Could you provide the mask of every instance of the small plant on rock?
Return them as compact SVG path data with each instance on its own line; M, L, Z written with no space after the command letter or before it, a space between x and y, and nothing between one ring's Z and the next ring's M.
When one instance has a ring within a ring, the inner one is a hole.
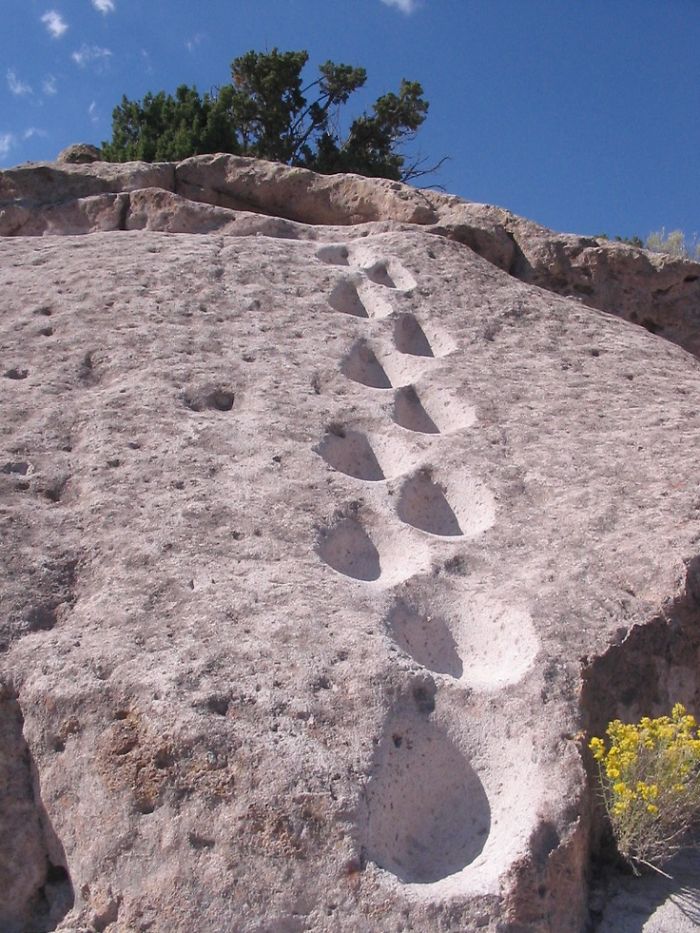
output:
M649 234L644 245L647 250L660 253L666 253L672 256L683 259L700 260L700 244L697 233L688 239L682 230L674 230L667 233L663 226L660 230Z
M639 875L639 865L659 870L684 845L690 830L700 815L700 740L697 723L681 704L675 704L671 715L652 719L645 717L636 724L626 724L618 720L611 721L606 729L607 739L595 737L590 740L589 747L598 766L604 804L619 852Z

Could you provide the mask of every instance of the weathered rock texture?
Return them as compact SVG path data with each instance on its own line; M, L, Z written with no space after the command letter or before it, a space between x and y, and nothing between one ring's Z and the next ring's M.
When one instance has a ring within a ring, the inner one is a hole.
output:
M101 153L98 147L85 143L77 143L68 146L59 153L56 160L59 163L91 163L101 160Z
M6 848L0 860L0 926L3 930L212 931L579 931L588 920L586 876L597 823L578 732L618 715L656 712L678 699L698 708L698 463L700 364L683 349L625 321L544 289L575 291L581 276L592 285L586 299L624 317L652 315L678 343L697 350L697 267L623 247L555 235L505 212L387 182L312 173L214 155L173 165L40 165L0 172L0 379L3 434L0 456L1 640L0 819Z
M226 155L194 157L176 165L136 163L120 165L96 162L87 172L82 165L30 164L0 173L0 235L76 234L110 230L145 229L172 232L247 234L255 232L279 237L318 239L317 225L400 224L420 225L425 230L458 241L517 278L632 321L683 346L696 355L700 354L700 264L596 238L559 234L502 209L380 179L370 180L352 175L320 176L306 170Z

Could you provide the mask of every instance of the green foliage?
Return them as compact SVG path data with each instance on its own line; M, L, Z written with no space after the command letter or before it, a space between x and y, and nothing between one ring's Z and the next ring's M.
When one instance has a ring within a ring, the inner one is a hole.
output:
M624 237L617 235L614 238L614 242L618 242L638 248L643 248L644 244L641 238L635 235L631 237ZM600 233L595 235L597 239L611 240L607 233Z
M620 242L624 244L639 248L643 248L644 244L642 240L639 236L635 235L631 237L626 237L616 236L615 239L616 242Z
M419 128L427 115L428 105L422 98L422 88L420 84L403 80L398 95L390 92L376 100L371 116L366 114L353 121L347 139L341 144L330 134L324 133L319 141L318 149L303 163L308 167L323 173L352 172L368 176L377 176L404 180L422 174L415 165L408 171L404 170L405 158L397 152L396 147Z
M670 715L652 719L645 717L637 724L625 724L618 720L611 721L606 729L607 741L596 736L590 740L589 747L598 766L604 804L620 854L634 866L644 865L660 870L662 865L681 848L690 830L700 815L700 739L696 722L681 704L676 704Z
M125 96L113 112L112 140L103 144L103 158L114 161L173 161L208 152L229 152L306 167L322 173L347 172L405 180L432 172L434 168L423 169L420 163L408 164L398 148L415 134L427 116L428 106L419 83L402 80L398 94L388 92L377 100L370 111L353 120L343 139L337 128L339 110L366 81L365 69L329 61L319 67L319 77L304 86L301 75L309 59L306 51L281 52L274 48L270 53L249 52L232 61L231 82L212 94L199 95L195 87L179 86L174 97L163 92L146 95L142 101L129 101Z
M124 96L120 105L113 110L112 140L102 145L102 157L109 161L177 161L193 155L219 151L237 153L239 149L235 136L230 132L230 122L219 100L209 95L200 96L196 87L179 86L174 97L163 92L155 94L148 93L141 102L129 100Z

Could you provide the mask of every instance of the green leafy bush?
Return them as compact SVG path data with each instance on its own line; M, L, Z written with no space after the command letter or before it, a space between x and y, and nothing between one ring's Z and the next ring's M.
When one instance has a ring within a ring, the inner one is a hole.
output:
M177 161L200 153L223 152L244 155L305 167L325 174L347 172L406 181L433 172L440 164L426 169L421 159L409 164L399 148L412 138L427 117L428 106L419 83L402 79L398 93L391 92L379 97L370 110L353 120L344 136L339 132L339 111L353 93L367 82L365 69L329 61L319 67L318 77L305 84L302 75L309 58L306 51L279 52L276 48L268 53L250 51L231 63L231 82L202 97L195 87L179 86L174 96L163 92L146 94L142 101L132 101L124 96L113 112L112 139L102 144L102 158L111 161Z

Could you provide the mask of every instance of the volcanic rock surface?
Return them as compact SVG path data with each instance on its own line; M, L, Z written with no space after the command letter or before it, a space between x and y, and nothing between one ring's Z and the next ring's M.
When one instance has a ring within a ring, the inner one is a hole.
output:
M0 400L0 600L0 930L31 931L579 931L588 923L587 876L600 822L579 730L599 730L615 715L653 714L678 700L698 709L700 363L686 350L623 319L650 317L687 350L699 351L697 265L620 246L556 235L502 211L380 180L312 173L228 156L205 156L174 165L34 164L0 173Z

